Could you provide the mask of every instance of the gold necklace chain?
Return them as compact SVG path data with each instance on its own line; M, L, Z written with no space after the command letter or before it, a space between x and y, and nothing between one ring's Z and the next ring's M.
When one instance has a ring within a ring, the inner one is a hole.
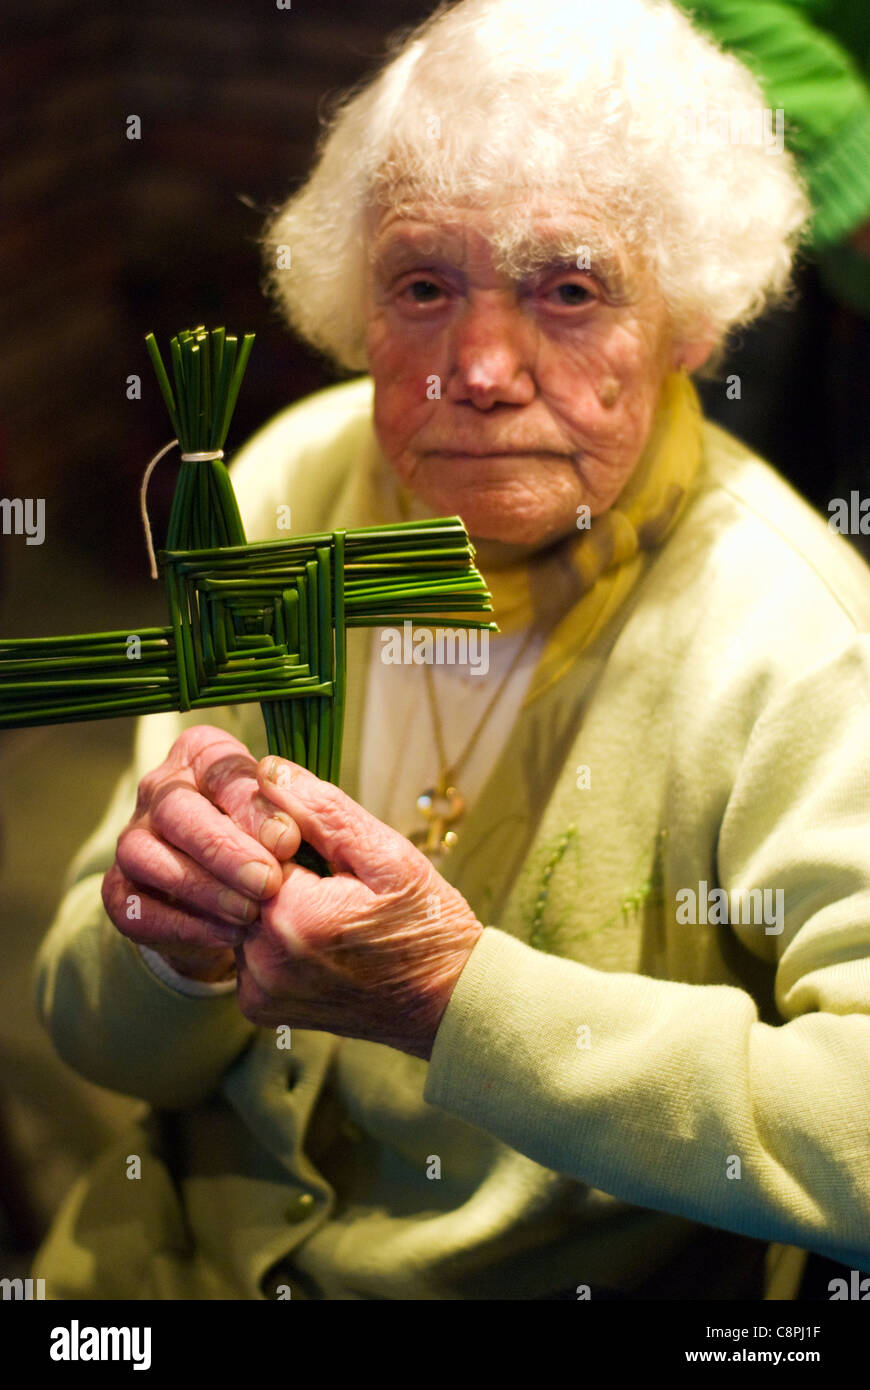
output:
M470 756L494 706L536 634L532 624L509 665L507 671L486 706L476 725L468 742L452 766L448 765L443 733L434 690L434 678L429 665L425 664L425 677L439 764L438 785L426 789L417 797L416 808L426 821L426 826L411 833L410 840L436 863L457 843L458 836L453 827L465 813L465 800L452 783ZM396 487L395 496L400 516L406 521L410 518L409 504L401 489ZM390 806L394 799L400 760L395 765L388 797Z
M436 786L425 789L416 800L417 809L427 822L426 827L413 831L409 839L432 859L439 859L456 844L458 837L454 827L465 813L466 803L454 782L473 751L491 713L535 635L535 627L531 627L512 658L507 670L487 704L464 748L452 764L448 764L442 725L434 689L434 677L428 662L425 667L425 677L439 764L439 774Z

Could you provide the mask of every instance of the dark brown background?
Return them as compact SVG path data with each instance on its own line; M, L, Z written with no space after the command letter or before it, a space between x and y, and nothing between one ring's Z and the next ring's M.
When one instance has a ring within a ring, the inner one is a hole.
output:
M259 290L262 270L257 241L267 210L284 199L310 165L322 103L378 65L387 32L422 19L434 5L395 0L358 8L336 0L299 0L287 11L266 0L138 0L130 7L93 0L75 5L25 2L3 8L17 14L7 30L3 63L7 85L3 129L4 218L0 231L3 319L0 371L2 495L44 496L73 544L98 547L115 574L132 577L142 571L135 489L148 456L167 438L167 421L141 340L152 329L163 344L174 331L201 321L258 334L229 442L240 443L268 414L333 377L289 336ZM173 472L170 465L155 474L155 509L171 497ZM126 400L126 376L142 376L142 401ZM127 139L127 116L141 117L141 140Z

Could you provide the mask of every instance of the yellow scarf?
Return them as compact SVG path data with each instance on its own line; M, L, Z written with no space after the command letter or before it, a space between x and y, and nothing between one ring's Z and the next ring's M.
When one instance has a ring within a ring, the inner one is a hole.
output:
M587 527L535 554L523 563L482 571L493 600L493 617L502 632L512 632L532 624L549 634L525 697L526 705L561 678L583 649L592 643L627 596L645 565L644 553L661 544L683 510L701 455L701 408L690 376L683 371L666 376L649 440L628 484L608 511L592 518ZM400 485L377 449L374 469L369 470L367 508L373 524L386 524L416 515L432 516Z

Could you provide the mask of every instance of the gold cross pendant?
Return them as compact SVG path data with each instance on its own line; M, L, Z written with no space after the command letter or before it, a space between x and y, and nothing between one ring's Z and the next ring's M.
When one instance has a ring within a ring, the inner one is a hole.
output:
M465 802L455 787L447 785L444 777L437 788L429 788L417 798L417 809L427 822L426 827L415 831L410 835L411 842L436 862L456 844L458 837L452 827L464 816Z

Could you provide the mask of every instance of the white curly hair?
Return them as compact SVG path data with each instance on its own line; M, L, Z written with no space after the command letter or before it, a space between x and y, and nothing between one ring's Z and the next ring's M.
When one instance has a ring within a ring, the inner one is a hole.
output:
M387 206L408 214L415 206L483 207L496 212L493 239L499 268L517 276L535 269L531 220L544 204L577 215L562 251L573 256L588 239L589 211L653 269L676 335L711 339L720 351L728 334L788 295L793 257L811 211L792 156L772 136L782 117L766 112L761 88L746 67L693 28L687 16L665 0L463 0L440 8L419 27L393 41L391 59L374 78L340 102L323 133L315 166L306 183L272 217L263 236L269 287L295 332L344 368L365 371L365 288L372 214Z

